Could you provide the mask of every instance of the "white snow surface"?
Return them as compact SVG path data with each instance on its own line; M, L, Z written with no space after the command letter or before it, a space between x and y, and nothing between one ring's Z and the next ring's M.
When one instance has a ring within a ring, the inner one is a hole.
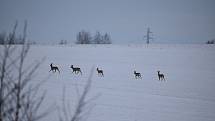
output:
M81 94L83 88L86 84L92 67L94 67L91 89L87 97L89 99L96 97L89 103L94 106L90 112L83 116L83 120L92 121L215 121L215 46L211 45L169 45L165 44L161 45L152 45L147 46L145 45L83 45L61 46L48 46L36 45L32 46L28 56L28 61L29 63L35 60L39 60L44 57L46 58L38 70L36 76L36 81L44 79L48 76L50 77L41 88L41 92L46 90L46 97L40 110L45 110L50 106L54 106L58 108L62 107L63 88L65 87L65 97L67 108L69 107L72 115L76 102L77 104L78 93ZM53 109L48 116L43 119L45 121L58 121L59 113L57 109ZM82 68L83 76L72 73L71 65L72 65ZM61 74L49 72L51 63L58 66ZM159 70L165 75L166 81L158 81L157 71ZM104 77L99 77L96 71L96 67L98 67L104 71ZM134 70L142 74L142 79L135 79L134 74Z

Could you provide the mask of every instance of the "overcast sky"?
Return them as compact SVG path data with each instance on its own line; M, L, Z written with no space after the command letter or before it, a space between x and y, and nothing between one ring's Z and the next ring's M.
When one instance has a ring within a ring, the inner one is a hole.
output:
M150 27L152 32L154 32L154 43L170 42L171 43L198 43L215 38L215 0L0 0L0 32L11 30L16 20L19 22L19 29L22 29L24 20L28 20L28 38L37 42L44 43L51 42L56 43L62 39L66 39L71 43L75 41L77 32L83 30L87 30L93 34L97 31L106 32L110 33L113 41L113 43L145 43L142 38L146 32L147 27Z

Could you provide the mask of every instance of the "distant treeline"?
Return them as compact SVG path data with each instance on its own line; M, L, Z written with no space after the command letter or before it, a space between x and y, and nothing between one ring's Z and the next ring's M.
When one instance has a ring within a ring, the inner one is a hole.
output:
M97 31L95 35L93 36L90 34L91 33L83 30L80 32L78 32L76 40L76 44L111 44L112 42L111 43L111 38L109 34L108 33L102 34L101 33Z
M17 28L18 24L18 22L16 21L14 26L12 32L11 31L8 35L6 32L1 32L0 35L0 43L1 45L6 44L24 44L25 42L24 38L26 37L27 23L27 21L25 21L24 26L24 32L25 34L17 36L16 33Z
M78 32L76 36L76 44L112 44L112 42L110 34L106 33L104 33L104 34L98 31L93 35L90 32L83 30L79 32ZM34 41L31 41L25 42L23 38L25 38L26 35L25 34L21 35L17 35L16 30L17 30L18 22L16 21L14 26L11 32L10 33L2 32L0 34L0 45L7 44L22 44L26 43L31 44L38 44ZM68 41L66 40L60 40L58 44L63 45L69 44L68 43ZM205 42L205 44L215 44L215 39L213 39ZM27 33L27 21L25 21L24 26L24 30L23 28L24 33Z
M210 40L205 43L207 44L215 44L215 39L211 40Z

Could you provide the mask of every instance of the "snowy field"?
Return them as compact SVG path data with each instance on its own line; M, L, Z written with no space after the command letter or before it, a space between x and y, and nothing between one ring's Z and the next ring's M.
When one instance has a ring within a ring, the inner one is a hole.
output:
M42 108L45 109L51 105L55 105L58 109L62 107L63 88L65 87L65 99L68 107L71 106L71 114L77 101L78 93L81 93L82 89L87 82L91 68L94 66L103 69L104 73L104 77L99 77L95 68L93 72L92 84L90 92L88 96L89 99L95 97L90 104L93 106L92 110L83 117L89 121L215 121L215 46L203 45L148 45L150 46L142 45L90 45L84 46L80 45L64 46L43 46L36 45L32 46L28 56L29 62L33 60L39 60L44 57L47 57L38 70L37 77L38 80L45 79L48 75L50 77L41 88L41 91L47 90L45 101ZM58 121L58 112L57 109L51 112L47 117L42 120L46 121ZM83 75L74 75L70 67L72 64L81 68ZM58 66L61 72L60 73L55 73L49 72L51 63ZM166 81L158 81L157 70L159 70L165 75ZM142 79L135 79L133 71L135 70L143 75Z

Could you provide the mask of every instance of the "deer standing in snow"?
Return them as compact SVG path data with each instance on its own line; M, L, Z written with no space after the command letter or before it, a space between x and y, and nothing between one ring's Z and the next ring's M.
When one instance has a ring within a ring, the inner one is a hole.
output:
M159 80L164 80L165 82L165 79L164 74L161 74L160 71L156 71L158 72L158 76Z
M97 71L98 75L104 76L103 71L104 70L99 70L97 67Z
M50 65L51 68L49 72L51 71L54 72L58 71L60 74L59 68L57 66L53 66L52 62Z
M71 73L75 72L75 74L78 74L80 72L82 76L82 72L80 68L78 67L73 67L73 66L72 64L70 68L72 68L73 72Z
M142 78L140 73L137 73L135 70L134 72L135 78L137 79L138 78Z

